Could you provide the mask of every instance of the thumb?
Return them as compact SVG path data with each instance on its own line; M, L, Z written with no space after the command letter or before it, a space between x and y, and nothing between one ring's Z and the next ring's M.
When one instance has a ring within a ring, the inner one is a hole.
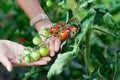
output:
M13 71L12 70L12 64L11 63L6 56L1 54L0 57L0 62L6 67L9 72Z

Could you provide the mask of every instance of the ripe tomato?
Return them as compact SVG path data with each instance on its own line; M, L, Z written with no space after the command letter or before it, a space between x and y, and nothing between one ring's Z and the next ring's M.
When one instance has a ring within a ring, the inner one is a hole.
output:
M76 33L80 30L74 26L72 26L71 29L73 33Z
M45 28L42 32L43 35L47 37L48 37L50 33L48 28Z
M64 31L65 32L59 32L59 36L61 40L66 40L68 37L68 32Z
M34 37L33 40L33 44L38 45L42 42L42 40L40 36L38 35Z
M35 51L32 51L31 55L30 55L33 60L39 60L41 56L39 51L37 50L33 50Z
M66 23L62 24L62 27L65 27L66 25Z
M18 42L21 43L27 42L25 41L27 40L23 37L19 37L21 38L18 38Z
M50 0L46 0L48 1L46 3L47 7L51 7L53 4L54 3Z
M56 27L51 27L50 30L50 34L52 34L57 31Z
M40 47L39 49L41 56L47 56L49 52L49 49L46 47Z
M66 28L65 31L69 33L70 32L72 31L71 28Z
M60 22L59 24L58 22L56 25L56 30L60 30L59 29L61 26Z

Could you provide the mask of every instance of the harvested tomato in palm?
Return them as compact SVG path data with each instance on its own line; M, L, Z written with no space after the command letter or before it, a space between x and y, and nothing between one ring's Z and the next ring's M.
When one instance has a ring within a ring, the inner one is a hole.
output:
M50 34L52 34L58 30L54 27L51 27L50 30Z
M59 36L61 40L66 40L68 37L68 32L64 31L65 32L59 32Z

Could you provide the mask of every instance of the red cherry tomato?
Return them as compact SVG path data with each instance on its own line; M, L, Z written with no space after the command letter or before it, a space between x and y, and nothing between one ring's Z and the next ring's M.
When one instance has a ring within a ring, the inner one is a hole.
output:
M61 40L66 40L68 37L68 32L64 31L65 32L59 32L59 36Z
M65 31L69 33L70 32L72 31L71 28L66 28Z
M50 34L52 34L57 31L56 27L51 27L50 30Z
M76 33L80 30L74 26L72 26L71 29L73 33L76 31Z
M57 23L56 28L58 31L60 29L61 25L60 23Z
M65 27L66 25L66 23L62 24L62 27Z

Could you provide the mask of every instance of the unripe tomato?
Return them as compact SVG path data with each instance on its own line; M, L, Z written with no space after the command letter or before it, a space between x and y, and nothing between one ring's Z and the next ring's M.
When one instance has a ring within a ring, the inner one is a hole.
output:
M22 60L20 59L16 62L19 64L23 63L22 62Z
M47 56L49 52L49 49L46 47L40 47L39 49L41 56Z
M40 36L38 35L34 37L33 40L33 44L38 45L42 42L42 40Z
M24 50L24 54L26 55L31 54L31 50L28 48Z
M41 56L39 51L38 50L34 50L33 52L32 50L31 57L33 60L39 60Z
M46 3L47 7L51 7L53 4L54 3L50 0L46 0L48 1Z
M68 37L68 32L64 31L65 32L59 32L59 36L61 40L66 40Z
M48 35L49 37L50 32L48 28L45 28L42 32L43 35L47 37Z
M30 62L31 60L31 56L30 55L26 55L25 58L25 62Z

